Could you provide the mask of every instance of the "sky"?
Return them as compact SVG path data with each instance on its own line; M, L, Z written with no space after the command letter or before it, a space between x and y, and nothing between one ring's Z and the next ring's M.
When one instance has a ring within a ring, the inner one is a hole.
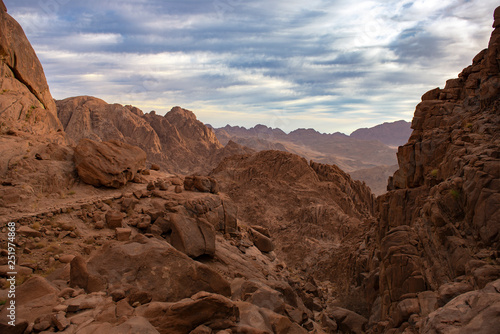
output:
M99 97L109 103L131 104L147 112L153 110L163 115L176 105L192 110L202 122L218 127L228 124L249 127L260 124L289 131L299 128L312 128L325 133L341 132L349 133L356 129L402 119L410 121L417 103L425 92L436 87L443 87L447 79L455 78L487 44L492 30L493 14L499 0L272 0L169 0L165 1L155 0L4 0L10 14L22 25L43 66L53 97L59 99L82 95Z

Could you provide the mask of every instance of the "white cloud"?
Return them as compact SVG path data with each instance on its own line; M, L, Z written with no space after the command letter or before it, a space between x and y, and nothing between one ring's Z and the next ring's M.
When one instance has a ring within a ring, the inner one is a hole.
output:
M289 131L296 127L314 127L323 132L348 131L402 118L409 120L422 94L456 76L487 43L491 30L492 16L497 0L364 0L258 1L228 0L204 1L200 0L180 1L140 0L75 2L63 0L50 13L28 0L5 0L10 13L23 25L43 64L53 95L59 99L76 95L94 95L110 102L136 105L146 111L153 109L163 114L176 104L192 110L204 121L215 125L236 124L251 126L257 123L279 124Z

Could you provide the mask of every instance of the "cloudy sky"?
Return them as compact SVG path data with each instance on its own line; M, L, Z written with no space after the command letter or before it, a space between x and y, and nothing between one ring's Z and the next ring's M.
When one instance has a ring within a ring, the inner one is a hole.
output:
M455 77L481 49L486 48L492 29L492 14L499 0L272 0L85 0L4 0L10 14L23 26L43 65L53 96L57 99L81 95L93 95L111 103L132 104L147 112L153 109L162 115L177 105L194 111L200 120L218 127L226 124L252 126L259 123L289 131L298 128L312 128L329 133L337 131L348 133L358 128L401 119L411 120L415 106L424 92L438 86L443 87L447 79Z

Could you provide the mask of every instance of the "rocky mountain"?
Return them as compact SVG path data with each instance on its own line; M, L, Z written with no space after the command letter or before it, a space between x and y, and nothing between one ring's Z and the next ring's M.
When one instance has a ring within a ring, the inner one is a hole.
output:
M487 49L481 51L456 79L448 80L443 89L437 88L424 94L421 103L417 106L412 123L413 132L407 144L398 149L399 167L388 185L392 190L377 199L380 217L368 266L371 270L362 284L372 308L371 326L385 332L397 327L399 331L427 333L495 333L500 323L498 314L500 266L498 250L500 245L500 151L500 87L500 7L495 10L493 32Z
M197 120L193 112L176 106L164 116L157 115L154 111L145 114L139 109L129 105L109 104L95 97L82 96L70 98L56 102L58 115L68 136L75 144L84 138L100 141L116 140L141 147L147 154L149 163L154 163L169 171L179 173L206 173L218 163L228 153L243 153L248 151L234 143L226 150L217 139L213 131Z
M257 151L270 150L279 150L294 153L307 159L326 164L334 164L355 176L355 179L364 181L377 196L386 192L386 185L388 177L397 169L393 167L396 163L396 150L381 141L386 140L403 145L409 137L409 123L406 131L407 135L404 139L392 137L385 132L402 133L406 122L401 121L373 128L373 136L369 136L365 139L346 135L341 133L325 134L312 129L298 129L287 134L279 129L273 129L263 125L258 125L249 129L237 126L233 127L228 125L222 128L214 129L217 138L224 144L230 140ZM362 129L356 132L363 134Z
M176 106L168 115L145 114L133 107L108 104L96 98L80 97L58 101L60 123L46 93L41 93L45 85L32 47L17 51L16 46L30 44L0 0L2 87L11 87L0 100L5 105L2 113L0 195L0 333L128 333L257 334L280 333L496 333L500 324L500 166L500 7L495 11L494 29L489 44L456 79L448 80L445 87L425 93L415 112L410 139L398 151L398 169L388 183L389 192L375 199L369 188L336 166L307 160L294 153L275 150L255 151L229 140L224 147L192 113ZM344 135L322 135L310 130L299 130L293 147ZM210 163L218 165L208 176L168 172L166 168L192 169ZM17 52L28 52L22 63L8 59ZM26 106L35 101L48 103L33 109L34 120ZM15 304L16 326L9 325L12 300ZM283 136L279 132L258 128L259 133ZM8 256L14 248L16 263L10 265ZM166 166L146 165L156 158ZM15 283L8 279L15 269ZM15 286L15 299L8 295ZM8 241L16 245L7 250Z
M36 97L35 91L14 81L12 66L2 58L4 74L1 78L2 87L13 87L3 99L11 104L3 112L6 127L1 134L4 169L1 174L0 195L1 248L0 269L0 332L5 334L54 332L75 333L300 333L332 331L339 327L357 330L363 327L364 319L349 310L337 307L318 314L316 305L323 305L324 297L316 282L294 277L273 250L275 246L269 231L238 219L238 208L228 196L221 192L215 179L196 175L172 175L157 165L145 168L147 155L160 158L168 144L167 162L191 168L191 163L204 164L210 158L222 160L227 155L254 152L231 141L223 148L212 133L187 110L175 108L164 117L151 113L146 115L131 106L110 105L96 98L81 97L58 101L61 126L47 96ZM3 55L14 55L16 42L28 43L19 27L5 11L5 7L0 0L2 34L12 38L12 45L2 44ZM17 109L23 116L31 110L22 103L48 100L44 108L33 108L34 121L27 117L11 117ZM22 82L44 86L36 72L41 69L34 66L25 73ZM15 264L9 264L8 253L15 252ZM4 249L9 237L16 246ZM31 53L33 64L37 64L36 55ZM14 286L15 298L10 295Z
M336 164L344 170L349 172L363 168L368 168L383 165L389 165L397 163L394 157L395 150L380 142L359 140L341 133L325 134L312 129L298 129L287 134L280 129L273 129L263 125L258 125L249 129L237 126L233 127L228 125L224 128L214 129L216 136L223 144L230 140L258 151L271 149L291 152L302 156L307 159L329 164ZM407 137L401 144L407 141Z

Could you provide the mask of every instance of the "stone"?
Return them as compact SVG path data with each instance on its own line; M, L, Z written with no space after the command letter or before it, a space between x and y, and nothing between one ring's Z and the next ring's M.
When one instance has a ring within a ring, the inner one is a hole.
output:
M270 238L257 231L256 230L251 228L250 231L251 238L253 242L258 249L263 252L270 252L274 250L274 245Z
M441 304L443 305L447 303L452 299L457 296L470 291L473 290L473 286L471 284L464 282L452 282L441 285L438 290L438 297Z
M70 262L70 286L74 288L79 287L86 290L89 282L89 274L87 268L87 263L82 256L77 256Z
M24 236L29 237L34 237L32 238L38 237L42 237L42 233L31 228L27 226L21 226L17 228L17 233Z
M139 305L145 304L149 303L152 299L152 296L149 292L145 291L135 291L128 296L128 302L130 305L134 305L135 303L139 303Z
M143 238L138 242L135 238L127 243L107 243L89 259L87 266L89 274L99 277L108 286L114 286L113 290L120 289L126 291L136 287L152 295L153 301L164 301L173 302L191 296L200 291L207 291L230 296L230 287L228 282L216 272L205 265L195 261L177 250L163 240Z
M69 327L70 323L70 321L65 317L65 313L64 312L60 312L58 313L53 315L52 320L54 324L55 327L60 331L62 331L68 327Z
M66 254L68 255L63 255L58 258L59 262L64 263L69 263L73 260L75 256L70 254Z
M192 175L194 176L186 176L184 180L184 189L188 191L195 191L211 193L216 194L219 192L219 187L217 182L214 178L210 177L200 176Z
M118 211L111 210L107 212L105 216L107 227L111 229L120 228L122 227L123 215L122 213Z
M111 292L110 295L112 297L113 301L117 302L125 298L126 296L125 291L121 289L118 289Z
M339 330L352 333L361 334L365 332L365 327L369 321L366 318L352 311L338 307L332 307L327 310L327 316L336 321Z
M106 142L98 142L88 139L81 139L75 149L74 160L78 175L83 182L97 187L102 186L114 188L118 188L133 180L138 170L144 167L146 159L146 153L138 147L113 140Z
M430 333L450 333L454 332L469 333L495 333L500 325L500 279L489 284L482 290L467 292L456 297L442 307L431 313L428 316L423 322L420 332L425 334Z
M152 164L151 166L151 170L158 171L160 170L160 166L157 164Z
M130 228L117 228L115 229L116 235L116 237L118 241L128 241L130 238L132 231Z
M233 327L238 319L238 308L232 301L220 295L206 292L199 292L190 298L182 300L174 304L168 303L151 303L137 308L135 313L146 318L162 333L188 333L201 325L212 326L218 323L226 325L220 329Z
M214 256L215 252L215 230L213 226L204 220L198 220L177 214L169 214L170 227L172 230L171 239L171 243L175 248L191 257L195 258L204 255Z

